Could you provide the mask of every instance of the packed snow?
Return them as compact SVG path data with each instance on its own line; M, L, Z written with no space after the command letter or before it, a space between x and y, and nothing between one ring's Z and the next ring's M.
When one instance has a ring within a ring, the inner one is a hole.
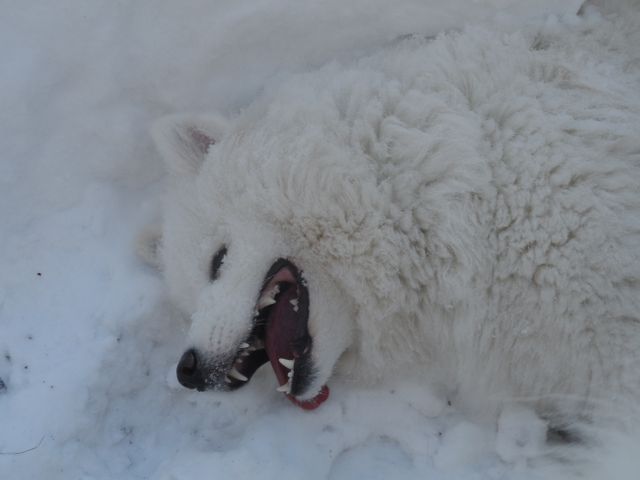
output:
M147 478L173 480L215 478L401 478L464 479L545 478L528 460L543 448L545 430L538 419L526 411L506 412L496 426L469 419L425 387L403 380L363 390L342 382L332 383L331 399L312 413L296 408L276 391L272 369L264 367L245 388L233 393L195 393L178 385L174 369L183 349L187 322L167 302L160 274L136 258L134 246L136 234L159 216L163 169L147 132L152 120L165 114L183 111L234 113L248 104L263 88L333 60L355 59L409 33L432 35L470 23L489 22L512 31L525 23L576 23L581 0L435 0L298 2L293 0L224 2L199 0L126 2L65 0L58 2L5 2L0 19L0 96L0 181L2 185L0 259L0 479L76 479ZM600 15L594 8L590 22Z

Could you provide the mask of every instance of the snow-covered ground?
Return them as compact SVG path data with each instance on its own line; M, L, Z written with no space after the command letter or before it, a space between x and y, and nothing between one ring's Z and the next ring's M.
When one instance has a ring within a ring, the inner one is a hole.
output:
M534 478L537 474L511 450L515 463L503 463L496 450L511 448L496 443L495 425L474 424L420 386L401 381L368 390L332 383L332 399L313 413L297 409L275 391L272 370L264 368L247 387L231 394L199 394L179 387L173 372L184 345L185 323L167 303L159 275L136 259L133 246L136 233L158 215L163 172L146 130L154 118L177 111L238 111L264 87L278 82L290 73L307 70L331 60L349 61L410 32L433 34L471 22L495 21L503 28L515 29L524 22L550 22L546 14L567 15L568 23L581 21L574 15L582 0L432 0L303 2L291 0L191 1L145 0L136 2L67 0L53 1L3 2L0 18L0 188L0 479L221 478L394 478L473 479ZM522 449L535 449L539 439L534 438ZM528 420L515 417L506 429Z

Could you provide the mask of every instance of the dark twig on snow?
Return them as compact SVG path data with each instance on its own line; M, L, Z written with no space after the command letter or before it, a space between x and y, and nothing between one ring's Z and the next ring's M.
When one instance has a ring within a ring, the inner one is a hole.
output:
M0 450L0 455L20 455L34 450L40 447L45 437L46 436L42 436L39 442L35 446L25 450L16 452L1 452Z

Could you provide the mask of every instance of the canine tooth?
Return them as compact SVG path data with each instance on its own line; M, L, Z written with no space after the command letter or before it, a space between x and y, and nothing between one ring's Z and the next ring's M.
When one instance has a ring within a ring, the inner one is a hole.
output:
M261 309L274 304L276 303L275 299L267 296L268 297L262 297L259 302L258 304L258 308Z
M249 380L248 379L248 378L239 372L237 370L235 367L232 367L228 374L228 376L232 377L238 380L245 381Z
M299 307L298 306L298 300L299 299L295 298L289 301L291 302L288 302L292 305L293 309L294 312L298 312Z
M281 365L282 363L282 365L290 370L293 369L294 365L294 360L287 359L283 358L279 358L278 360Z
M275 285L270 291L264 293L261 297L258 302L258 309L262 309L268 306L272 305L276 303L275 298L278 293L279 293L280 289L279 285Z
M293 376L293 370L290 370L287 375L288 375L288 377L290 380Z
M239 345L239 348L244 349L248 348L249 346L249 344L245 342L244 342Z
M290 393L291 385L291 384L292 383L288 382L278 387L277 387L276 391L283 393Z
M231 383L232 381L227 375L224 380L226 384L227 383Z

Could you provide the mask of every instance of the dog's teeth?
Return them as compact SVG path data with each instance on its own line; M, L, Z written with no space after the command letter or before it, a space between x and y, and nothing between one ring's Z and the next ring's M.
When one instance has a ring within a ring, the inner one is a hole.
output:
M290 370L293 369L294 365L294 360L287 359L283 358L279 358L278 360L281 365L282 363L282 365Z
M232 382L232 381L227 375L224 380L226 384L227 382L228 384Z
M268 306L272 305L276 303L275 298L278 293L279 293L280 289L279 285L275 285L270 291L264 293L261 297L258 302L258 309L260 310Z
M260 339L255 339L252 343L252 344L249 348L250 351L254 351L259 350L264 348L264 344L262 340Z
M289 383L288 381L287 383L277 387L276 391L283 393L290 393L291 385L290 381Z
M244 349L248 348L250 346L249 343L244 342L239 345L239 348Z
M238 379L236 380L246 381L249 379L248 378L239 372L237 370L234 366L229 372L228 375L233 378Z
M258 308L261 309L274 304L276 303L275 299L267 296L268 297L262 297L259 302L258 304Z
M246 357L250 355L250 353L246 351L245 352L241 352L240 355L242 357Z
M293 376L293 370L292 370L287 373L289 374L287 374L289 379L291 379Z

